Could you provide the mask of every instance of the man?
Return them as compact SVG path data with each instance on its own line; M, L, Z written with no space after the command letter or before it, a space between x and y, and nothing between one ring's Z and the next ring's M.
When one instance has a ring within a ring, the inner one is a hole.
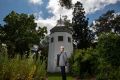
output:
M61 70L62 80L66 80L66 76L65 67L67 63L67 55L65 51L64 50L64 46L61 46L60 48L60 52L61 53L57 54L57 66L59 66Z

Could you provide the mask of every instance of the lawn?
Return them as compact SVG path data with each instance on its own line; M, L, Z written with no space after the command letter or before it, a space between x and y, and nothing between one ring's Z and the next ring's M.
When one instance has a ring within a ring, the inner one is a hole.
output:
M48 80L62 80L61 74L60 73L56 73L52 74L54 73L49 73L48 76ZM68 73L67 76L67 80L73 80L73 79Z

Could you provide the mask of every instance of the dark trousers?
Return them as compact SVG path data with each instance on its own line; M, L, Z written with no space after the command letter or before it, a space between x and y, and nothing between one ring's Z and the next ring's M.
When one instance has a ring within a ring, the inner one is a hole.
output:
M65 66L62 66L60 67L61 69L62 80L66 80L66 77Z

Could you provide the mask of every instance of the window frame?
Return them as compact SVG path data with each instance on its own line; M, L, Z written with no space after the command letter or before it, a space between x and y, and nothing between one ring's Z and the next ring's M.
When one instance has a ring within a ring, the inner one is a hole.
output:
M68 37L68 42L71 43L72 39L71 41L71 37Z
M58 36L58 42L63 41L64 41L64 37L62 36Z
M51 37L51 43L55 42L54 41L54 37Z

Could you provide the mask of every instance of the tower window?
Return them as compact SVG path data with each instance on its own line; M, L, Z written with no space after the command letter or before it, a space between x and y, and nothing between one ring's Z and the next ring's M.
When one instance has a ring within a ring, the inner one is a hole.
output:
M71 38L69 36L68 38L68 42L71 42Z
M51 41L51 43L54 42L54 38L52 36Z
M58 41L63 41L63 36L58 36Z

